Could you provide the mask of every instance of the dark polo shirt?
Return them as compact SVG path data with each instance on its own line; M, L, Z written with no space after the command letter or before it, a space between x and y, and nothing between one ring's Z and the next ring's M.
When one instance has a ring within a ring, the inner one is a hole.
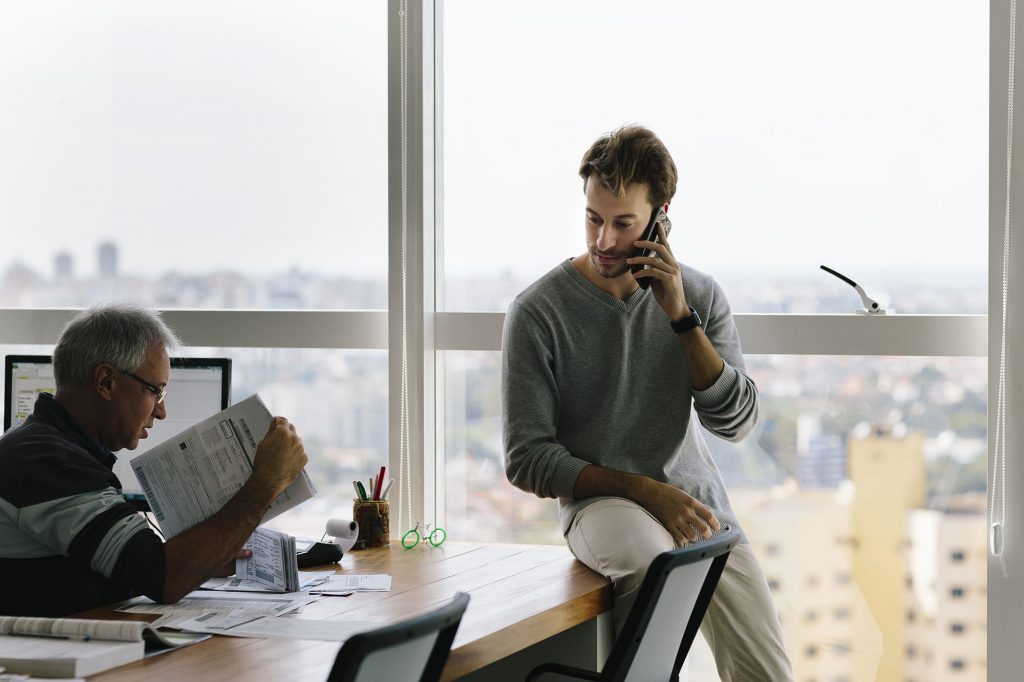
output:
M39 395L32 414L23 424L8 431L0 439L0 615L64 616L142 594L158 599L162 594L167 571L163 544L142 516L120 496L121 483L111 469L117 458L101 444L84 434L51 395L45 393Z

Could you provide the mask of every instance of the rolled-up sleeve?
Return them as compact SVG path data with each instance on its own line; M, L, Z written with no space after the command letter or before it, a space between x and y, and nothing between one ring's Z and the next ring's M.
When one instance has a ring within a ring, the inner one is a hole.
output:
M727 300L720 286L715 281L705 333L725 363L723 372L712 386L702 391L694 390L694 406L701 424L711 432L727 441L738 442L749 435L757 423L759 398L756 383L747 375L739 335Z

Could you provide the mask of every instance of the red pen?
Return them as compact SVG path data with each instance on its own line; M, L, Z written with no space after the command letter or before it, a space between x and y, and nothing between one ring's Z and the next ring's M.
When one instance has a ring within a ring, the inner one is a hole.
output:
M376 484L374 488L373 497L374 500L379 500L386 472L386 466L382 466L377 477Z

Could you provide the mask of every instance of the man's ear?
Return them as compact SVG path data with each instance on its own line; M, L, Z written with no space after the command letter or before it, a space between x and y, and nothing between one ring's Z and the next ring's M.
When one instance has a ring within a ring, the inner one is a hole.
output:
M109 401L112 399L113 391L116 385L116 371L111 364L101 363L94 368L93 379L93 388L103 399Z

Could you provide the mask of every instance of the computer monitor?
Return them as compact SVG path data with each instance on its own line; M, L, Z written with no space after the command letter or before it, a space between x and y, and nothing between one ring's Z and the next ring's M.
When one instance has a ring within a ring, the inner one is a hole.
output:
M146 439L133 451L120 450L114 469L123 486L125 497L139 505L145 502L141 488L130 465L130 460L192 425L228 407L230 398L231 360L226 358L189 358L175 357L170 360L171 368L166 399L167 417L163 420L156 420ZM4 431L19 424L31 415L38 392L55 392L52 358L46 355L7 355L5 361Z

